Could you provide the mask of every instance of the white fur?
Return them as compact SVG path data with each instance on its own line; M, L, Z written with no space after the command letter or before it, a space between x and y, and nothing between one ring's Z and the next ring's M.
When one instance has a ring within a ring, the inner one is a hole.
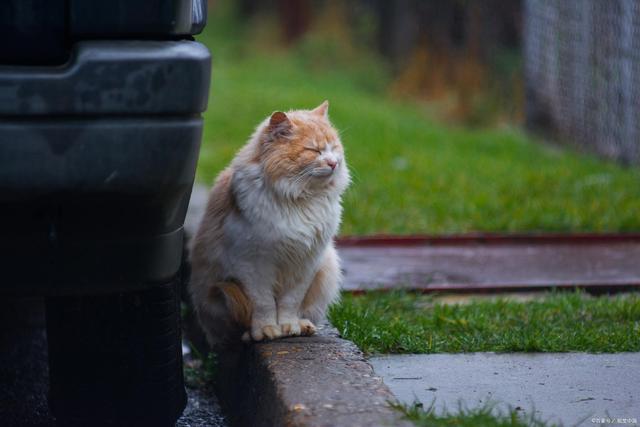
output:
M345 159L328 144L323 153L319 154L319 160L327 158L337 163L334 170L326 166L319 166L309 170L305 177L285 177L269 183L260 165L252 160L269 120L260 125L249 142L238 154L232 163L233 177L230 185L238 208L226 216L222 225L222 238L207 242L207 258L210 263L220 267L212 280L211 272L194 270L192 278L193 298L201 317L220 317L219 308L206 303L206 290L216 282L228 277L241 283L244 291L252 303L252 309L250 334L253 339L275 338L281 335L296 335L312 321L317 322L324 315L327 305L338 297L341 276L338 257L333 245L333 238L338 231L341 214L341 195L349 184L349 175ZM324 273L320 292L306 307L302 304L313 280L321 267ZM205 233L208 227L204 218L198 234ZM207 320L202 323L207 329Z

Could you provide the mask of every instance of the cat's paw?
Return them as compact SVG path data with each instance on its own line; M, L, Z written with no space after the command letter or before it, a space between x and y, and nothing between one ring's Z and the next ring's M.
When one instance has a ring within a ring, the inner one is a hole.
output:
M280 324L281 329L283 336L309 336L315 334L316 328L314 324L310 320L306 319L294 319L289 322Z
M280 325L282 333L285 336L297 336L301 334L301 328L298 320L293 320L289 323L281 323Z
M263 325L265 326L252 327L251 334L251 338L255 341L261 341L265 339L273 340L282 336L282 332L280 326L276 325Z
M301 335L308 336L314 335L316 332L316 327L310 320L306 319L300 319L299 321L299 325L301 333Z

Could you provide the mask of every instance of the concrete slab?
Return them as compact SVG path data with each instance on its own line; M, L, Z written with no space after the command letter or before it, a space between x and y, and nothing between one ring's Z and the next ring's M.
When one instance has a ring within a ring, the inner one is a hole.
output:
M353 343L339 338L335 329L323 325L313 337L294 337L239 346L219 355L218 376L216 380L217 393L232 425L259 427L279 426L300 427L362 427L385 426L410 427L411 423L402 419L401 413L390 407L388 402L395 401L394 397L379 377L373 375L373 369Z
M505 411L509 405L525 414L535 413L538 418L567 426L604 424L623 425L637 425L640 420L640 353L597 354L575 353L520 353L514 354L471 353L463 354L407 355L388 355L369 359L374 369L400 401L410 404L417 399L427 406L435 400L436 411L450 410L455 412L460 401L469 408L481 406L489 401L499 402L496 409ZM612 419L619 422L608 423L601 419Z

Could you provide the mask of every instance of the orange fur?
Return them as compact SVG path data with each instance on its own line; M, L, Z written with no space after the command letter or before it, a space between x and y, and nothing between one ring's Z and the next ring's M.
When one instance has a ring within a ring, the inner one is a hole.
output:
M230 314L234 321L246 328L250 327L251 319L252 305L242 288L239 284L232 282L220 282L215 285L224 295L226 304Z
M325 277L325 273L323 269L320 269L316 274L313 279L311 284L304 298L302 305L303 307L307 307L311 305L319 298L322 293L322 286L324 282Z
M341 281L341 275L339 263L335 249L332 245L325 254L321 264L313 279L301 304L305 317L313 319L317 321L318 317L324 315L324 313L318 313L313 307L317 305L319 301L325 301L323 307L339 299L339 289L332 286L332 281L337 279Z
M205 223L207 228L204 233L199 233L195 236L192 254L192 263L196 270L207 270L213 266L209 266L206 254L207 239L212 238L222 238L222 232L221 227L225 217L237 208L231 189L232 170L229 167L218 175L210 194L205 213L205 217L216 220Z
M312 147L318 150L324 150L328 143L336 143L339 139L336 131L327 121L317 114L309 114L303 117L290 114L285 120L289 121L289 132L273 141L266 142L260 145L256 160L264 162L265 174L273 181L286 176L294 176L302 169L313 163L318 154L308 148ZM283 118L278 116L278 126L283 126ZM342 152L342 146L337 145L338 152Z
M339 198L350 182L340 138L328 119L328 102L314 109L274 113L260 124L248 143L240 150L229 167L220 173L210 193L206 211L195 238L191 253L192 277L190 288L195 309L209 341L214 346L244 335L256 340L271 339L284 335L309 335L315 331L314 322L322 319L328 305L338 297L340 278L339 260L332 241L338 228L341 210Z

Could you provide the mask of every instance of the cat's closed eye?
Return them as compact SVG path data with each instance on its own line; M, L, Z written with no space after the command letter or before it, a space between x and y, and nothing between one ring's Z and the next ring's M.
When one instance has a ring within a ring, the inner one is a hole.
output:
M315 152L319 154L323 153L322 152L319 148L310 146L305 146L304 148L307 150Z

